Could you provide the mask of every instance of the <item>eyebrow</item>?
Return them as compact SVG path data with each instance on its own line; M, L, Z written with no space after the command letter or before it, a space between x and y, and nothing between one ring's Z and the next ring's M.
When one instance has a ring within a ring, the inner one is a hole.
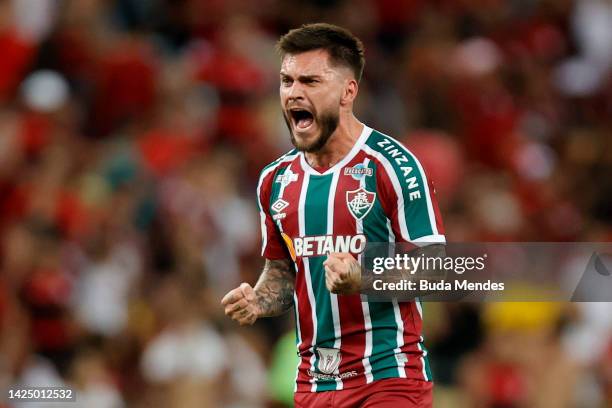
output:
M314 75L299 75L297 79L300 81L309 80L321 79L323 77L320 75L312 74ZM293 78L292 76L288 74L281 71L280 74L281 77Z

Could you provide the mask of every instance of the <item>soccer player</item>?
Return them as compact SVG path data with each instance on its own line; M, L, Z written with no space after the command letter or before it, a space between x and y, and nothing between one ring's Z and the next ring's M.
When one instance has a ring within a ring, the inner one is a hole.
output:
M333 25L317 23L292 30L280 38L277 47L281 55L280 102L295 148L263 169L257 190L263 241L262 254L266 259L263 271L254 289L246 282L229 292L222 300L227 315L241 324L253 324L258 318L281 315L294 306L297 325L296 330L300 360L296 379L295 402L297 407L430 407L432 403L432 379L421 332L422 310L419 302L371 302L362 294L361 253L366 242L408 242L418 246L444 243L445 239L432 188L417 158L399 142L361 123L352 112L364 66L364 51L361 41L346 30Z

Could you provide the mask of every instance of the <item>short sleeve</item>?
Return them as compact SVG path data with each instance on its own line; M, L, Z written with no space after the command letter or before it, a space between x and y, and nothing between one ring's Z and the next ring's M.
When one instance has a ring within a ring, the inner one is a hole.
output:
M381 194L382 205L390 220L396 242L411 242L416 244L445 243L444 231L432 181L428 179L425 171L418 159L411 152L398 142L393 139L393 145L378 154L379 164L377 171L377 181Z
M282 259L289 258L287 251L279 230L273 220L269 210L272 183L275 172L271 169L264 169L259 179L257 191L257 200L260 217L262 240L262 247L261 252L262 256L268 259Z

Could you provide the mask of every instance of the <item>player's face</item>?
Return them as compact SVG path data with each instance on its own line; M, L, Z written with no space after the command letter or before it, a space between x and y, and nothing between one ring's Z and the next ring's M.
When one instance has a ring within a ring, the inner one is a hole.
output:
M344 86L346 82L347 68L331 65L326 50L314 50L298 54L287 54L283 60L280 73L280 98L285 120L290 131L292 143L299 150L309 152L315 152L323 148L339 124L340 101Z

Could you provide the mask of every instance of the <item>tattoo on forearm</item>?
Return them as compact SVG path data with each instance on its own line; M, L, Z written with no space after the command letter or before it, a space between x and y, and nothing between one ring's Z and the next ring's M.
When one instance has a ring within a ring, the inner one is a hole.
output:
M274 260L267 259L262 273L255 287L255 293L263 316L276 316L282 314L291 308L293 304L293 299L295 280L295 275L290 259Z

